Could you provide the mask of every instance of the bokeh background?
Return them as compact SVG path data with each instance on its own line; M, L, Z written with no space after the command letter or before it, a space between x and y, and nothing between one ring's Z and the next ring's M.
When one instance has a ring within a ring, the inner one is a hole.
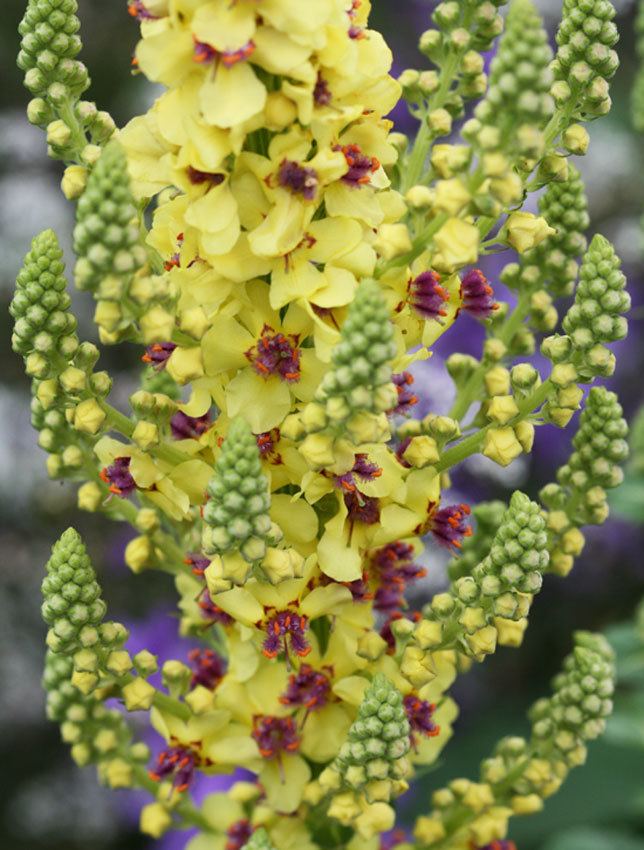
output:
M74 486L48 481L30 424L28 387L19 359L11 352L8 307L17 270L33 235L45 227L56 227L71 263L72 208L59 192L60 166L46 158L44 137L23 117L27 96L14 62L18 47L17 26L27 0L1 0L0 31L0 439L0 845L5 850L130 850L151 846L136 832L137 800L127 793L101 789L91 770L77 771L55 728L45 720L40 680L45 635L39 612L39 586L51 542L70 523L84 534L102 579L112 616L131 626L136 650L146 645L164 657L183 657L186 649L177 642L170 581L156 575L130 576L122 561L128 530L76 510ZM574 628L606 629L628 655L619 698L620 711L605 741L593 746L587 768L575 772L563 791L538 816L513 822L512 836L521 850L644 850L644 648L639 650L631 622L638 599L644 596L644 536L637 520L644 518L644 483L632 473L615 515L604 528L590 532L588 545L568 581L550 578L534 606L529 633L521 651L503 650L459 681L456 695L463 709L455 737L445 751L440 765L401 801L401 814L408 821L428 804L432 788L456 775L476 776L478 764L502 734L525 732L524 709L546 686L568 648ZM590 154L579 163L588 184L593 232L599 231L615 242L629 277L635 307L630 338L617 347L618 370L610 385L619 392L629 418L642 402L643 242L641 219L644 194L644 143L630 126L629 91L635 70L633 0L618 0L621 67L612 88L614 107L609 117L593 124ZM122 0L79 0L85 48L82 56L94 79L89 95L120 124L146 108L155 89L130 73L130 58L138 34ZM540 429L535 452L504 471L480 458L471 459L454 479L454 496L471 501L505 497L517 486L534 495L566 458L571 433ZM423 62L415 47L419 35L428 26L433 0L374 0L373 26L383 32L394 50L397 71ZM416 376L426 408L445 412L451 402L451 390L443 360L453 349L478 354L482 334L474 322L464 318L461 330L450 334ZM138 352L126 346L103 353L101 362L115 375L115 404L124 403L137 382ZM426 593L444 584L444 557L430 548ZM89 298L75 297L84 338L94 339ZM553 32L562 0L535 0ZM175 835L163 841L163 850L183 847L185 836ZM403 109L395 116L402 131L414 131Z

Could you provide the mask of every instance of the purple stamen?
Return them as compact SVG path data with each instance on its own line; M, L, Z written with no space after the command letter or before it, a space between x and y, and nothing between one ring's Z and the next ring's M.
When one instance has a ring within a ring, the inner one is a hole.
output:
M197 439L210 428L212 421L210 411L199 417L191 417L181 411L177 411L172 417L170 421L171 432L174 439Z
M267 620L265 628L267 635L262 646L262 652L268 658L274 659L283 650L288 658L289 648L299 657L305 657L311 650L311 646L306 638L306 632L308 628L308 618L289 610L285 610L276 613Z
M261 756L266 759L280 758L283 752L295 752L299 749L300 741L295 722L291 716L282 718L272 716L260 715L253 718L253 729L251 735L256 742Z
M418 398L409 388L414 382L414 378L412 374L406 370L401 373L392 374L392 381L396 387L398 398L397 406L391 412L394 414L404 414L409 413L412 407L418 402Z
M175 343L166 340L166 342L154 343L147 347L141 359L144 362L151 365L155 370L159 371L165 368L168 360L173 352L177 347Z
M436 737L440 732L440 728L432 719L436 708L435 704L431 703L412 694L409 694L404 697L403 703L411 729L411 742L415 749L417 744L416 736L421 735L427 737Z
M136 483L129 470L131 459L130 457L116 457L112 464L101 470L100 475L101 479L109 485L109 489L111 493L125 499L136 489Z
M264 325L259 339L254 347L248 350L245 354L256 372L266 379L272 376L276 376L289 383L300 381L300 350L297 346L298 337L294 335L287 336L282 333L276 332L268 325Z
M222 658L210 649L194 649L189 652L188 656L193 672L191 683L192 688L200 685L210 690L214 690L225 674L225 664Z
M312 168L308 168L296 162L286 159L284 159L280 165L278 173L278 181L280 186L289 190L294 194L300 194L307 200L313 200L316 195L318 184L317 172Z
M487 279L480 269L469 270L462 280L460 290L462 308L476 318L486 319L490 317L493 312L499 309L499 304L494 301L494 293L492 287L488 284Z
M280 698L281 704L296 707L304 707L309 711L321 708L326 704L330 694L331 686L329 676L324 672L316 670L309 664L303 663L297 672L290 676L286 691Z
M440 278L436 272L428 270L411 279L408 284L408 294L407 299L410 306L418 312L424 319L433 319L440 322L447 314L443 306L449 299L449 293L439 284Z
M158 756L156 769L149 771L149 777L155 781L161 781L167 777L172 776L172 785L177 791L182 792L188 789L194 777L195 769L200 760L192 749L179 745L174 745L163 751Z
M461 503L436 510L434 505L430 511L430 528L440 545L448 549L460 549L462 537L472 536L472 529L467 524L471 510L467 504Z

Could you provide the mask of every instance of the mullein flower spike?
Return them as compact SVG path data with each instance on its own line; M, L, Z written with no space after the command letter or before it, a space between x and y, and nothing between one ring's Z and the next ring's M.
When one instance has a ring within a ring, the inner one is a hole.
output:
M602 387L594 387L590 390L573 442L574 450L567 463L558 470L557 482L546 485L540 492L541 501L548 509L548 523L551 556L550 571L566 576L573 567L575 557L582 553L584 538L579 526L586 524L602 524L609 517L606 490L618 486L624 477L619 465L626 460L629 450L627 441L628 427L616 395Z
M121 625L104 623L106 608L96 574L82 539L75 529L68 528L53 547L51 556L46 566L47 574L42 584L43 603L42 608L43 619L50 625L46 643L55 653L69 655L79 650L109 649L120 646L128 635Z
M141 830L156 839L171 828L199 828L186 850L221 842L229 850L321 847L337 841L359 850L395 826L394 801L419 769L433 765L451 736L458 707L447 693L458 673L503 645L519 647L545 571L565 575L583 546L582 525L606 519L606 489L620 482L626 428L618 402L607 389L590 389L569 460L535 503L518 491L509 502L470 506L444 493L453 467L478 451L503 466L531 449L538 423L567 424L584 399L580 383L610 374L615 360L606 345L625 336L628 298L613 248L600 236L586 249L587 208L583 185L570 157L586 153L589 137L581 123L609 106L608 79L615 70L613 8L606 0L566 0L555 61L532 0L513 0L487 82L486 55L503 29L502 0L441 0L418 44L430 68L389 76L393 58L381 35L369 28L370 0L216 0L132 0L126 9L142 30L133 61L138 72L163 89L148 111L117 132L109 116L81 98L90 81L81 62L75 0L28 0L19 62L33 95L28 118L46 130L49 154L67 162L61 189L79 205L74 233L76 286L92 294L101 344L133 342L144 365L126 411L107 404L111 378L95 370L99 348L78 339L55 234L36 236L15 287L13 345L33 382L32 418L52 476L80 479L78 506L133 525L124 560L134 572L160 568L176 580L181 634L199 642L177 660L126 651L127 629L105 620L105 602L80 536L71 529L55 544L43 584L43 614L49 626L45 679L49 711L79 764L96 763L101 779L114 787L138 785L155 798L141 812ZM510 814L534 812L580 758L608 712L610 662L599 640L582 636L552 699L536 704L532 740L504 739L477 783L459 779L433 795L436 813L418 820L414 844L444 850L515 850L505 837ZM487 326L482 357L453 354L446 365L457 394L450 415L412 416L423 405L423 366L438 338L468 314ZM124 714L105 708L107 699L119 699L127 712L145 712L163 741L153 757L131 738ZM560 333L544 340L550 375L516 359L534 353L537 333L552 333L558 322L556 299L572 294L582 256L581 281ZM256 777L194 804L192 790L200 773L230 773L237 767ZM516 308L499 301L498 279L485 277L478 258L498 248L515 250L501 280L517 291ZM451 552L449 588L428 600L420 598L438 546ZM393 131L389 116L402 92L420 128L413 142ZM444 142L474 100L459 139ZM526 210L530 194L543 188L538 214ZM147 680L160 672L161 689Z
M507 265L503 271L501 278L505 284L519 291L532 290L532 307L535 319L539 316L547 317L546 323L534 323L539 330L550 330L556 325L556 313L548 315L553 298L572 294L578 273L577 259L583 255L587 246L584 234L589 224L584 185L578 170L572 165L568 165L566 181L550 183L539 201L539 211L557 232L522 257L520 262Z
M16 281L16 291L10 306L10 312L15 321L12 342L13 350L25 357L28 374L43 379L59 372L59 364L68 360L74 355L78 346L75 317L70 311L71 300L67 291L67 284L64 274L63 253L53 230L46 230L34 239Z
M324 377L316 393L315 400L303 415L305 427L313 420L312 430L330 429L337 432L347 429L351 435L359 425L359 418L362 413L380 417L398 405L398 395L392 380L391 364L396 353L393 325L390 320L389 312L378 285L372 281L365 281L360 285L342 328L340 341L334 348L332 354L332 366Z
M513 0L506 21L506 27L496 55L492 62L487 94L474 111L482 126L479 137L486 150L501 150L513 157L520 156L533 157L540 152L535 146L535 134L538 141L540 130L554 112L554 103L550 94L552 78L550 68L552 54L541 18L531 0ZM503 114L502 125L498 125L498 114Z
M354 722L331 770L339 773L343 784L357 790L368 789L368 784L404 778L408 769L404 759L410 748L410 727L401 694L383 674L377 674L366 692L360 705L357 718Z
M146 250L139 242L139 227L136 209L130 187L126 156L118 142L113 141L103 151L91 174L84 192L79 201L77 211L77 222L74 232L74 248L78 258L75 269L76 285L82 289L91 289L100 297L113 301L121 301L127 290L127 283L146 261Z
M541 809L545 799L557 791L570 769L584 763L587 743L597 738L603 732L606 717L610 714L615 675L612 650L603 636L580 631L575 636L575 649L564 661L562 672L553 680L553 696L538 701L529 712L533 732L529 740L511 736L500 741L491 757L482 762L480 782L476 783L463 779L454 780L448 787L433 793L434 812L428 817L419 817L413 833L419 843L429 848L472 846L503 846L510 816L531 814Z
M562 20L556 35L557 51L553 66L555 81L552 92L557 104L564 107L572 104L575 113L587 120L600 116L609 111L611 103L608 91L608 82L616 72L619 63L618 56L613 49L619 38L617 27L613 22L615 9L609 0L564 0Z
M57 89L62 89L62 94L80 94L90 85L87 70L76 58L81 49L81 42L78 32L81 24L76 16L78 9L77 0L29 0L26 12L19 26L19 31L22 37L18 65L26 73L25 84L32 94L40 98L62 95ZM45 103L41 105L44 120L38 120L38 124L47 124ZM30 109L37 110L33 101Z
M456 647L463 653L480 661L495 650L497 641L505 642L520 641L532 598L541 588L543 574L548 564L546 523L539 506L518 490L513 495L510 503L495 534L488 554L470 572L455 579L449 592L437 595L423 610L424 619L416 626L414 638L421 650L443 649Z
M240 417L232 422L216 463L214 473L207 490L208 499L203 509L204 529L202 539L204 552L208 555L219 555L239 551L243 559L250 564L259 561L264 557L272 526L269 514L270 500L268 481L262 470L259 451L256 440L245 420Z
M580 281L575 294L575 301L562 321L566 337L556 336L547 338L542 345L543 353L558 364L569 364L576 370L580 380L587 381L597 376L611 376L615 367L615 356L605 345L626 338L628 330L627 319L622 315L630 309L630 297L625 290L626 280L620 269L621 264L610 242L599 234L594 237L588 250L584 256L580 272Z

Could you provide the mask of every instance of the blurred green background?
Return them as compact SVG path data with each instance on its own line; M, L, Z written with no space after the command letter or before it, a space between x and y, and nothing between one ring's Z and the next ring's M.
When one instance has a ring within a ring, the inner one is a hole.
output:
M175 623L171 614L172 588L162 576L131 577L121 561L128 530L76 511L73 486L46 480L43 457L29 424L29 395L20 360L11 353L8 308L16 273L33 235L45 227L55 226L65 247L69 266L73 207L59 193L60 165L47 160L44 137L23 117L27 96L14 62L18 47L17 28L26 0L2 0L0 20L0 302L2 382L0 386L0 684L0 846L5 850L130 850L149 846L136 832L136 803L125 793L102 790L91 771L76 770L54 727L46 722L39 681L45 636L39 613L39 586L51 541L70 523L85 535L103 581L112 616L133 626L137 641L151 640L154 651L175 650ZM551 577L534 607L530 629L522 651L504 650L460 681L456 693L463 710L455 738L444 753L442 762L400 806L405 820L427 807L432 787L457 775L476 776L478 764L501 735L525 730L524 712L532 699L543 691L569 646L570 632L576 628L608 628L631 619L638 599L644 595L644 537L636 522L614 521L592 534L586 550L566 583ZM630 625L613 632L630 659L630 680L625 676L619 700L626 713L608 740L593 746L587 768L579 770L540 816L513 822L512 836L521 850L644 850L644 701L636 695L644 686L644 654ZM614 108L609 117L591 126L592 150L580 164L588 184L592 226L614 241L624 262L636 308L629 340L618 347L618 372L612 382L631 417L642 400L642 199L644 195L644 145L629 124L629 90L634 72L634 3L624 0L618 4L622 65L613 87ZM138 34L122 0L79 0L85 48L82 57L93 75L90 96L120 124L146 108L155 89L130 73L130 58ZM535 454L501 475L498 468L474 458L454 483L461 498L503 498L517 485L533 495L565 458L571 434L547 434L541 429ZM373 26L383 32L394 50L397 71L420 62L415 46L435 3L425 0L374 0ZM115 404L123 404L133 389L139 367L137 351L125 347L104 352L101 363L115 375ZM444 408L449 388L444 375L439 345L425 382L432 401ZM633 476L624 501L632 519L644 513L643 481ZM85 338L94 339L89 299L76 296L75 305ZM561 0L535 0L552 32L561 9ZM426 593L443 582L444 561L432 551ZM174 836L163 843L164 850L183 847L184 838ZM401 112L401 127L411 129Z

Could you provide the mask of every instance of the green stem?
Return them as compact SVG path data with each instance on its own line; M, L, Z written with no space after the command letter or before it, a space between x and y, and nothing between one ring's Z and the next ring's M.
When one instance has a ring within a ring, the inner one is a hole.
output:
M180 719L186 721L192 716L192 712L188 705L170 696L159 691L156 691L153 701L153 705L161 711L167 712Z
M408 160L406 169L402 179L400 191L404 194L410 188L419 182L432 141L432 135L425 116L423 116L419 130L414 143L414 146Z
M103 401L103 408L107 414L107 419L108 423L115 430L131 440L135 428L134 424L130 419L115 408L107 403ZM148 450L158 458L174 465L190 460L189 456L177 449L165 444L161 443Z
M76 162L81 164L81 155L87 144L87 138L84 130L77 118L74 111L74 103L69 99L63 102L58 110L59 116L71 132L74 145L73 152Z
M107 415L108 424L115 430L128 438L131 438L135 427L131 420L107 402L103 402L102 406Z

